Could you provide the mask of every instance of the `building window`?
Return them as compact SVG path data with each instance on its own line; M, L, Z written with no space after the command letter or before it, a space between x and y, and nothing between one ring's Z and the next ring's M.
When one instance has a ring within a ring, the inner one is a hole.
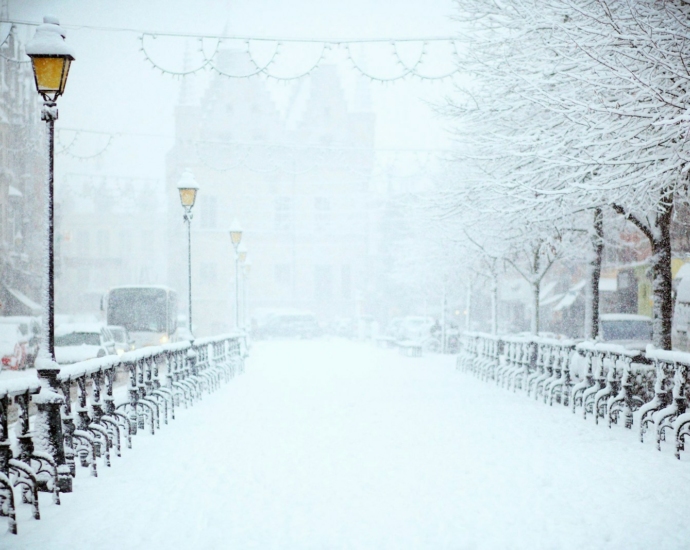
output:
M292 215L292 202L290 197L281 196L283 197L276 197L275 202L275 231L287 231L291 229Z
M278 285L285 286L289 286L291 282L291 273L290 264L275 264L275 281Z
M217 197L213 196L201 196L200 201L201 227L204 229L215 229L217 226Z
M315 283L314 287L315 297L316 300L326 300L331 298L332 294L332 270L330 265L317 265L315 268Z
M341 288L342 298L345 300L350 300L352 292L351 289L351 270L349 265L343 265L341 268Z

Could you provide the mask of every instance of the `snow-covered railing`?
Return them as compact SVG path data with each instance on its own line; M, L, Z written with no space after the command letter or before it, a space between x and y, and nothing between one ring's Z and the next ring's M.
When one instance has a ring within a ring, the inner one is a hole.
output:
M499 336L469 332L463 334L457 362L457 368L514 391L520 390L551 405L555 403L571 407L574 413L580 407L585 420L589 414L594 417L596 423L603 419L610 427L619 423L630 430L635 424L639 429L641 442L648 431L654 433L658 450L667 437L672 441L678 459L690 429L690 353L660 350L648 346L646 351L632 350L619 345L588 341L557 340L530 336Z
M246 354L246 341L242 335L229 334L220 336L139 349L116 356L108 356L81 362L61 368L53 387L58 393L40 385L37 379L23 379L0 382L0 515L9 516L9 532L17 533L14 491L21 491L21 501L32 505L34 518L39 519L38 492L51 492L55 503L59 505L59 494L62 488L72 486L64 481L78 474L77 460L96 478L98 474L97 459L102 457L105 467L111 467L111 449L119 458L124 440L128 449L132 447L132 436L145 429L153 435L160 426L175 418L176 408L189 406L243 370L243 361ZM12 399L18 408L17 441L13 451L9 429L9 407ZM128 377L127 391L116 395L114 389L118 373ZM50 406L62 408L56 426L51 423ZM29 408L33 402L38 410L33 419L33 431L29 424Z

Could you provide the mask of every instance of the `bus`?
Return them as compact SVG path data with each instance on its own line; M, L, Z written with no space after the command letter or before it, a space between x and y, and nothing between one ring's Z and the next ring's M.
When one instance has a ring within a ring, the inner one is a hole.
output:
M160 345L177 340L177 296L175 291L168 287L156 285L128 285L111 288L105 296L102 309L105 309L106 324L121 326L126 328L135 347L139 348L145 346Z

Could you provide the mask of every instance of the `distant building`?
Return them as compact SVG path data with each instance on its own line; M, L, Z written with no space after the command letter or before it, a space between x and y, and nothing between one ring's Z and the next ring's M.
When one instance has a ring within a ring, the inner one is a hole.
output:
M47 164L45 142L45 124L40 119L40 102L35 87L32 70L17 36L16 27L11 27L8 36L0 36L0 105L0 315L30 315L40 314L40 308L45 237L43 231L44 199L43 190L46 176Z
M200 105L193 105L184 88L176 115L176 142L167 159L169 283L186 296L186 241L176 184L183 170L190 169L201 187L192 225L193 297L197 334L215 333L232 328L234 317L234 257L227 229L235 217L241 222L252 265L248 286L250 309L271 308L296 308L314 311L323 321L357 314L363 285L370 268L369 256L370 204L369 186L374 160L374 115L368 110L366 90L358 89L358 111L349 110L335 66L322 66L300 84L285 115L279 113L263 80L216 77L201 97ZM219 66L237 71L251 67L245 53L225 51L219 53Z
M165 206L160 181L151 179L73 174L67 174L63 179L56 195L58 201L56 227L56 312L66 314L98 314L102 295L111 287L126 284L165 284L167 273L165 243Z

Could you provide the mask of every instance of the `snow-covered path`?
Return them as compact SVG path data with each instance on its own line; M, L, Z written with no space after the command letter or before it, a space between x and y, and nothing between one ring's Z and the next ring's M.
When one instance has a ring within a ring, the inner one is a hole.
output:
M133 449L93 480L80 468L74 493L64 496L59 508L42 495L42 521L28 520L28 507L21 505L18 537L0 534L0 548L51 549L303 549L359 548L376 549L595 549L690 548L690 460L676 461L669 452L659 453L629 432L592 425L562 408L550 408L455 371L453 357L404 358L392 351L339 341L257 343L244 374L188 410L181 410L177 420L154 437L137 435Z

